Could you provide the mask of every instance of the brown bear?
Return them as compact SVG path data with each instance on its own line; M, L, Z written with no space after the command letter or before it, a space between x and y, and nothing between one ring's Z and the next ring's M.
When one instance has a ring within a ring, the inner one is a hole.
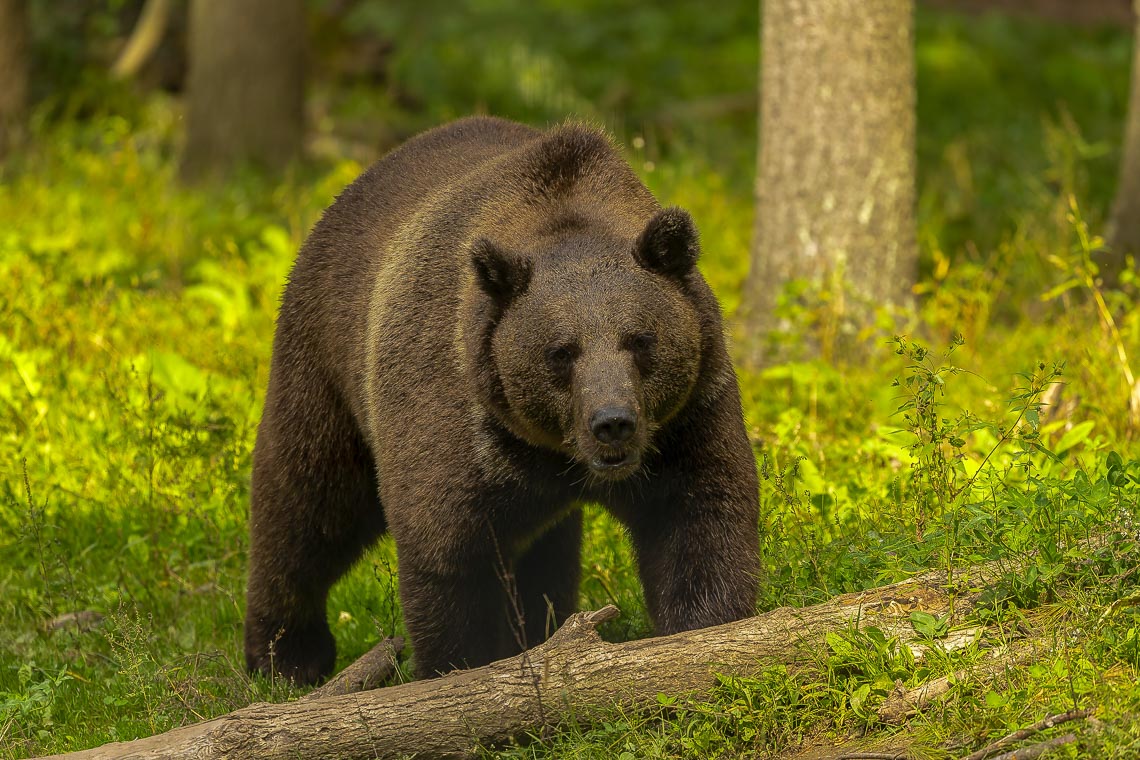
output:
M625 525L636 554L649 613L658 634L729 622L753 614L759 565L757 473L716 299L697 269L698 235L688 212L660 207L601 131L573 123L542 131L496 118L468 118L424 133L390 153L349 186L323 216L298 254L279 313L264 413L257 436L252 474L251 547L245 646L248 667L311 684L332 672L336 647L325 617L328 589L380 535L389 530L396 540L400 595L418 677L484 664L538 643L577 605L583 504L600 503Z

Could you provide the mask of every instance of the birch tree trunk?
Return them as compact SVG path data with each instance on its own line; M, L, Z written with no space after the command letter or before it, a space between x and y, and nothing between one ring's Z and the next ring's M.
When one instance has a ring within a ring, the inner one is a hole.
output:
M189 67L187 94L187 139L182 165L183 177L190 180L226 171L247 160L276 170L301 154L303 137L305 22L303 0L195 0L191 1Z
M147 0L142 9L130 36L111 69L112 75L117 78L128 79L136 76L161 44L174 8L174 0Z
M796 278L833 290L832 306L848 330L863 326L876 304L907 304L916 278L917 256L915 212L915 85L913 0L766 0L762 3L759 144L755 221L751 268L741 309L747 344L779 326L774 311L785 284ZM846 281L849 292L837 285Z

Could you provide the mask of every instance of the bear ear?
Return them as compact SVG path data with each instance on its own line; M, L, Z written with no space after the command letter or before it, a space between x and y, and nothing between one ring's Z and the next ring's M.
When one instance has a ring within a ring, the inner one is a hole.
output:
M505 305L522 294L529 284L532 270L530 262L522 256L511 251L507 250L484 238L479 238L472 245L472 260L478 285L486 293L499 303Z
M652 271L680 279L688 274L695 265L700 253L698 233L689 212L677 207L670 207L657 212L649 222L635 244L634 255L639 264Z

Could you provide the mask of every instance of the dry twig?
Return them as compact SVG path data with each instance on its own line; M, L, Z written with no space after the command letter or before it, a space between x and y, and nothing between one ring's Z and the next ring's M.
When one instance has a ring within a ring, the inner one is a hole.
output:
M1041 743L1009 751L990 759L992 760L1033 760L1054 749L1076 741L1076 735L1071 733Z
M1023 729L1016 731L1001 738L981 749L961 759L964 760L984 760L1014 744L1022 741L1041 731L1049 729L1061 724L1075 720L1082 720L1090 716L1092 711L1088 709L1074 709L1045 718ZM1048 747L1033 755L1012 754L1002 755L1003 759L1008 756L1010 760L1015 756L1020 760L1022 758L1035 757L1052 747ZM1028 750L1022 749L1015 752L1023 752Z

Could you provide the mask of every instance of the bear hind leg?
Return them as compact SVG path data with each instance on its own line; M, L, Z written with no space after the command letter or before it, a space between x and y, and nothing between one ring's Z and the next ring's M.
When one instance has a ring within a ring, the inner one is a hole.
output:
M536 646L546 640L578 607L582 529L582 512L575 510L537 539L514 563L514 599L507 601L513 639L513 652Z
M325 617L328 590L385 530L373 461L367 447L347 409L331 389L314 383L302 388L271 383L254 453L250 534L250 566L245 629L245 653L248 670L268 675L278 673L300 684L315 683L331 673L335 663L335 642Z

